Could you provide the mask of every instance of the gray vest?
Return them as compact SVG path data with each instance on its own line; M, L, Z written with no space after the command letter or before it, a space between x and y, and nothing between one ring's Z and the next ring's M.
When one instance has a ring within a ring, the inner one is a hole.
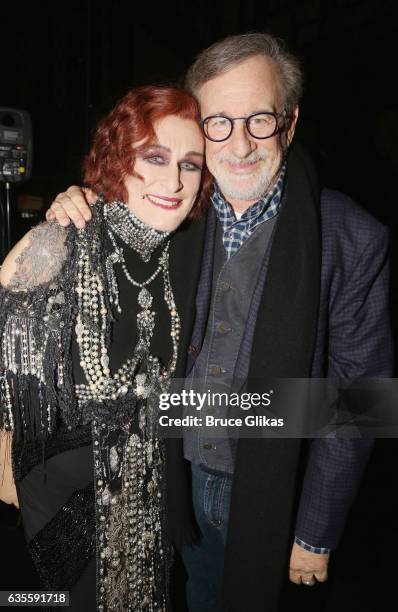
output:
M230 393L240 350L243 339L253 293L255 289L261 266L269 254L272 234L277 220L277 216L260 225L233 256L227 261L222 239L222 227L217 223L211 302L205 335L201 351L197 358L193 369L186 383L186 389L193 388L201 393ZM202 418L202 427L184 427L184 452L186 459L210 469L233 474L235 441L229 439L227 429L216 428L217 436L212 438L213 429L204 427L207 414L222 418L228 416L230 412L225 405L217 406L205 404L200 412L195 413ZM239 371L239 378L246 377L248 372ZM234 409L234 416L244 416L244 412L238 415Z

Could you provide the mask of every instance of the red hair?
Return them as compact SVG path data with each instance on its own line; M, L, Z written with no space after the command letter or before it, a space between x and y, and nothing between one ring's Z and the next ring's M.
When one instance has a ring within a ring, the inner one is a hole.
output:
M198 122L200 118L199 105L193 96L184 89L170 86L149 85L133 88L120 100L109 114L101 120L95 132L91 148L83 163L83 183L94 191L101 194L106 201L118 200L126 201L128 196L124 183L126 176L133 175L136 155L151 143L157 142L154 127L155 122L169 115L176 115L182 118ZM202 174L201 192L189 216L194 219L201 216L207 206L212 178L206 166ZM139 147L135 146L138 142L142 143Z

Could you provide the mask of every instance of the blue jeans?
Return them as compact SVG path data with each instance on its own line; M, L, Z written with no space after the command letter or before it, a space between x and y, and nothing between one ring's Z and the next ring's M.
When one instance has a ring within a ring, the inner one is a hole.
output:
M193 503L196 520L201 532L201 538L198 544L192 547L184 547L182 556L188 575L187 596L189 612L223 612L222 595L224 560L224 554L227 532L232 481L233 479L204 472L198 465L191 463L192 471L192 485Z

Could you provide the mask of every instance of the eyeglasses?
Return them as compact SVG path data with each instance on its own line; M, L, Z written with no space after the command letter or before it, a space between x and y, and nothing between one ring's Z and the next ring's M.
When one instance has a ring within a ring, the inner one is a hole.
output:
M231 136L234 126L235 120L244 120L248 132L253 138L260 139L266 139L271 137L285 128L289 115L285 109L282 113L272 112L263 112L255 113L246 117L238 117L232 118L221 115L215 115L209 116L201 120L200 124L207 139L217 142L225 141ZM282 116L285 120L284 124L280 126L280 119Z

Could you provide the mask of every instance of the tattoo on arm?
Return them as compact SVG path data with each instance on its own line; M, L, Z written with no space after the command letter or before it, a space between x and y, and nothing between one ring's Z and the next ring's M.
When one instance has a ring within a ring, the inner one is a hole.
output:
M42 223L33 229L29 237L29 244L15 260L16 266L16 271L9 284L10 289L16 291L22 291L31 289L36 286L51 281L61 270L67 254L65 242L66 236L66 229L55 223Z

